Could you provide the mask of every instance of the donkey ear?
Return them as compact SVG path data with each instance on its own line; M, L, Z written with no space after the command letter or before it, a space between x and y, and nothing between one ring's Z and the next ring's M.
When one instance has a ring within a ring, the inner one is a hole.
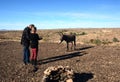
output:
M63 36L63 33L61 32L57 33L61 36Z

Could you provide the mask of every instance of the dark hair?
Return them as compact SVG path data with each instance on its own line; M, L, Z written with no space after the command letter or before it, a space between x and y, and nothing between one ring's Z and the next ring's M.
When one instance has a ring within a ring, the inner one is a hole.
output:
M36 26L33 24L28 25L34 27Z
M35 32L37 30L36 26L35 28L34 26Z

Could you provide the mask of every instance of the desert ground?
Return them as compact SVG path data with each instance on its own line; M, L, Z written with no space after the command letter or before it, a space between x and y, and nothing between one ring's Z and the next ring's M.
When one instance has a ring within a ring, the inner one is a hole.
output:
M74 72L74 82L120 82L120 41L120 29L118 28L107 28L97 29L93 28L95 29L64 29L44 30L38 30L38 34L44 38L39 43L38 63L37 68L39 69L35 72L31 71L33 70L33 66L31 64L25 65L23 63L23 48L21 44L20 43L20 39L22 34L22 30L20 31L0 31L0 82L41 82L44 72L45 69L51 66L56 66L60 65L65 66L69 66ZM66 43L64 42L61 44L59 44L60 34L59 36L60 33L69 34L76 34L76 41L77 47L76 45L76 50L66 51Z

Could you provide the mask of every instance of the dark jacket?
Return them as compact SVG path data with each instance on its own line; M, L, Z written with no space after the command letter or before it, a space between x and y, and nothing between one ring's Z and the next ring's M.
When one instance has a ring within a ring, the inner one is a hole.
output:
M29 47L30 43L30 33L31 29L28 27L26 27L23 31L21 39L21 44L25 46Z
M41 37L39 37L39 35L35 33L31 33L30 36L30 44L31 48L38 48L38 43L40 42L37 42L43 38Z

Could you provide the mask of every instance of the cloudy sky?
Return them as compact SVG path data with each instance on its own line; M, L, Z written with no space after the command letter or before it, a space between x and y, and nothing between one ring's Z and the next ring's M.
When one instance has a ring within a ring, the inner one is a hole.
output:
M120 0L0 0L0 29L17 30L21 30L25 27L30 24L35 24L38 29L47 29L66 28L99 28L120 27Z

